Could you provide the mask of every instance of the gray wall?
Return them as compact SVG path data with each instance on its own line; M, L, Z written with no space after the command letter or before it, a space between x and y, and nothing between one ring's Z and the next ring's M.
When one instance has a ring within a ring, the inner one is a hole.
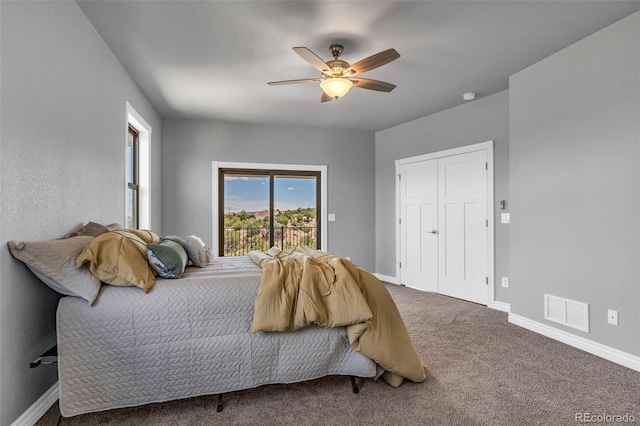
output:
M55 367L45 366L30 370L29 362L55 344L55 311L59 296L43 284L21 263L13 258L6 247L6 242L13 239L31 241L57 238L89 220L105 223L122 222L124 214L124 155L126 135L125 100L129 101L153 128L152 141L153 181L160 182L160 119L145 99L84 15L75 2L11 2L1 1L1 102L0 183L0 319L0 425L9 425L57 381ZM160 188L157 184L152 195L152 224L160 224Z
M192 233L199 235L207 244L212 245L212 161L324 165L328 165L328 201L327 212L336 214L336 221L328 223L328 251L349 257L360 266L372 271L375 265L374 172L374 132L333 129L325 129L193 120L165 119L163 125L162 183L163 187L163 229L166 234L175 234L183 237Z
M376 133L376 267L375 272L394 277L396 273L395 174L395 160L444 150L487 141L494 140L494 148L495 248L495 276L498 283L501 276L509 276L509 225L500 224L500 211L497 205L500 200L508 200L509 182L509 151L508 92L504 91L497 94L483 98ZM509 289L504 289L498 284L495 288L495 299L504 302L510 302Z
M635 355L640 355L640 329L639 212L640 70L640 14L636 13L510 77L510 185L512 222L510 238L512 291L511 312ZM590 304L590 334L543 320L543 296L544 292ZM619 310L620 326L607 325L607 309Z

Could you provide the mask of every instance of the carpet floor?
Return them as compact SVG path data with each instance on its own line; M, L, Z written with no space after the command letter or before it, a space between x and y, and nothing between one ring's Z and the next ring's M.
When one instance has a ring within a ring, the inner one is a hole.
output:
M226 394L224 412L216 413L216 396L208 396L96 413L61 419L60 425L255 425L553 425L596 424L640 423L640 373L508 323L507 314L461 300L393 285L387 285L399 308L415 346L428 372L427 381L418 384L406 382L398 388L392 388L382 380L356 379L361 393L353 395L348 377L334 376L295 384L267 386ZM47 426L57 424L59 416L58 405L54 404L36 425Z

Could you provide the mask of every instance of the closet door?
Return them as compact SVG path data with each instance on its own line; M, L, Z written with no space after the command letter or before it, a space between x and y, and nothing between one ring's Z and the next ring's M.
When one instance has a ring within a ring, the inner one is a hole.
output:
M438 275L439 293L483 304L488 304L488 222L487 205L488 173L486 169L487 153L485 150L438 158L438 197L439 235L438 254L439 262Z
M401 281L407 286L428 291L438 291L438 251L437 218L438 210L437 159L402 165L400 169L400 218L401 246L400 250L401 262Z

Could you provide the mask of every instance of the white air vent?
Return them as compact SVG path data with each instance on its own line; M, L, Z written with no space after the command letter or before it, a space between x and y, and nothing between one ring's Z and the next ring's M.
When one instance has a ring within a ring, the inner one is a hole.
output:
M544 307L545 311L544 315L545 319L571 327L589 333L589 305L584 303L566 299L546 294L544 296Z

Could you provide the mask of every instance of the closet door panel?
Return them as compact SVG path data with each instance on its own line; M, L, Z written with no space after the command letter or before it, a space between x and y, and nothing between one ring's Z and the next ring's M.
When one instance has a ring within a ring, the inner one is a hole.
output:
M400 169L400 201L401 263L401 282L407 286L428 291L438 291L438 254L437 229L438 216L437 193L437 159L403 165Z
M487 261L488 257L487 210L487 186L486 151L478 151L438 159L438 203L440 232L439 237L439 275L438 280L440 293L487 305L488 297L486 280L488 275Z

